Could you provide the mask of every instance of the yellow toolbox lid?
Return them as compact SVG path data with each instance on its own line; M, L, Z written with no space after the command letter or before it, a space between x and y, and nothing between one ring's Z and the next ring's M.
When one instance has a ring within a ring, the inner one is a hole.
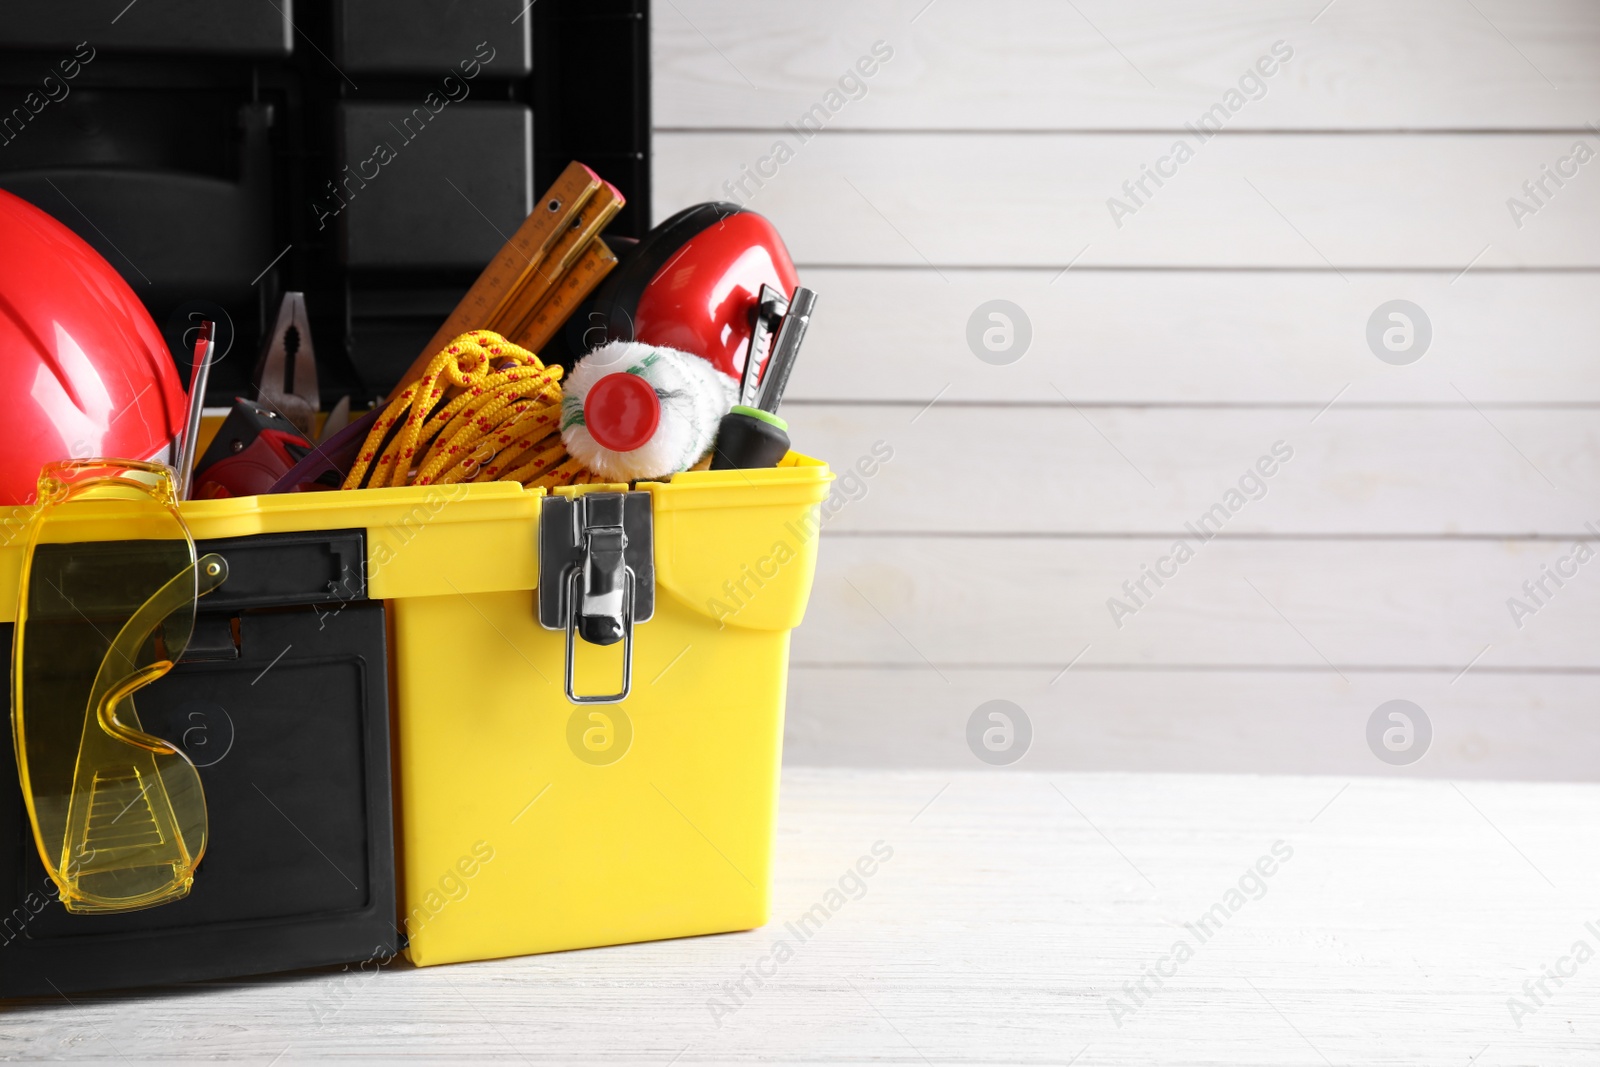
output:
M513 481L470 484L296 493L185 502L181 510L196 541L302 531L364 529L367 533L368 593L375 599L534 589L537 585L537 522L544 489L526 489ZM735 625L760 629L786 629L798 623L809 589L811 574L785 576L781 563L818 532L815 520L794 522L793 510L822 502L834 477L823 462L791 452L778 467L758 470L686 472L664 482L638 484L653 495L658 586L711 615L724 615L719 592L746 568L783 585L804 577L796 599L774 593L726 618ZM0 519L0 623L14 622L22 557L31 509L20 506ZM94 525L93 539L104 539L102 524L120 521L116 502L103 502L81 521ZM562 494L623 489L619 485L557 490Z

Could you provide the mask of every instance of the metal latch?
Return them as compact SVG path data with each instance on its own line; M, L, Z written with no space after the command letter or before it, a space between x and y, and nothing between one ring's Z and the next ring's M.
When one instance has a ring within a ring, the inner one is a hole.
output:
M538 615L543 628L565 631L565 690L568 701L578 704L621 703L630 693L634 625L651 620L654 612L653 525L649 492L592 492L574 497L555 495L545 498L540 513ZM602 646L623 642L623 677L621 690L614 694L578 695L574 689L575 641L579 639Z

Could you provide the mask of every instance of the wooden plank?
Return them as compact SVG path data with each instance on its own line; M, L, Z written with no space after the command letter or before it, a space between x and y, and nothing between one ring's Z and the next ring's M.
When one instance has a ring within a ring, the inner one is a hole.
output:
M1221 502L1212 525L1232 534L1583 534L1586 522L1600 523L1600 461L1594 408L1474 408L1459 397L1454 408L1362 408L1365 395L1352 386L1334 405L1285 409L1070 407L1054 390L1037 398L1040 406L961 406L954 385L937 401L896 406L795 404L784 407L795 447L853 475L836 486L829 528L845 531L1088 533L1176 533Z
M1093 1064L1099 1067L1274 1067L1358 1063L1591 1064L1600 1005L1583 965L1515 1026L1506 1005L1583 939L1593 948L1595 854L1575 845L1600 819L1600 788L1590 785L1243 776L788 770L784 777L770 925L752 932L426 969L355 967L286 977L8 1005L4 1043L12 1058L163 1064L194 1061L443 1063L501 1061L628 1064L844 1063ZM1115 1018L1107 1005L1159 964L1165 974L1131 1014ZM802 938L787 929L809 911L814 919ZM1203 942L1185 925L1211 915ZM1176 940L1191 945L1184 963L1172 966ZM865 854L870 877L846 877Z
M1600 136L1586 131L1582 138L1569 134L1395 136L1351 135L1218 136L1198 146L1185 165L1163 164L1177 140L1171 135L819 134L806 143L786 134L793 156L784 164L761 163L784 137L757 133L665 133L656 135L655 202L663 207L734 198L773 218L802 265L1069 266L1346 269L1421 268L1459 272L1466 268L1600 268L1600 177L1570 161L1573 176L1531 217L1514 218L1506 202L1583 142L1595 153ZM1123 190L1148 164L1176 172L1159 188L1147 179L1144 195ZM776 177L738 191L743 166L763 167ZM1112 215L1113 197L1137 213Z
M1080 663L1064 675L1057 669L944 669L945 679L924 666L821 669L797 663L791 668L785 758L801 765L983 769L967 740L967 725L980 706L997 699L1015 703L1028 718L1031 740L1008 739L1018 768L1040 770L1300 774L1593 781L1600 776L1600 674L1469 674L1452 686L1449 675L1413 672L1351 673L1347 683L1330 671L1195 671L1097 670ZM1427 717L1432 734L1415 763L1403 769L1378 760L1367 742L1367 722L1379 706L1395 699L1411 700Z
M1590 559L1560 588L1548 583L1538 605L1522 589L1571 552L1561 541L1189 540L1193 557L1177 565L1170 539L1108 539L825 536L806 622L793 636L792 657L799 664L838 666L908 666L939 675L943 666L1064 668L1076 658L1081 666L1292 667L1338 675L1374 668L1423 667L1439 675L1441 687L1472 664L1467 675L1525 668L1600 668L1600 561ZM1124 589L1156 565L1173 574L1159 587L1146 576L1142 592ZM1538 610L1512 616L1512 596Z
M1348 284L1328 275L1296 273L1146 272L955 271L812 268L802 278L821 298L787 394L793 400L888 400L924 403L939 393L967 400L1033 401L1055 397L1052 382L1077 402L1287 402L1322 406L1348 386L1343 401L1461 404L1461 392L1480 402L1600 402L1600 363L1591 354L1600 330L1600 274L1352 274ZM1367 344L1365 326L1380 305L1397 298L1410 299L1428 315L1433 340L1418 362L1398 367L1378 360ZM966 336L970 319L991 323L978 307L999 298L1019 306L1032 338L1012 363L997 365L980 360Z
M1133 6L1088 0L1069 5L1045 0L1003 0L983 5L830 0L765 10L757 20L733 0L684 0L658 8L653 22L655 122L663 127L780 127L807 112L881 39L894 55L862 83L829 119L829 129L1007 129L1179 128L1214 104L1279 39L1294 53L1266 84L1266 94L1239 109L1230 125L1238 129L1441 128L1516 128L1587 124L1600 109L1600 11L1583 0L1478 0L1477 4L1345 0L1326 12L1322 4L1268 5L1230 0L1162 0Z

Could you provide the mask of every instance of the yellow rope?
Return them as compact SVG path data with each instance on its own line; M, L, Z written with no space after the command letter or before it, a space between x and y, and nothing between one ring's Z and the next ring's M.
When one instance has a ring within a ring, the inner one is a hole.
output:
M469 452L475 438L494 433L504 421L504 413L521 414L533 400L544 400L548 404L559 405L561 393L559 383L560 367L534 369L518 365L493 376L451 401L424 425L422 437L433 441L421 463L415 484L427 484Z
M463 475L476 474L481 467L510 448L522 451L555 430L559 413L559 396L552 402L539 403L544 397L542 392L538 398L508 398L509 402L492 404L482 413L452 431L448 426L436 441L437 454L425 467L418 481L433 480L461 466Z
M528 462L512 470L505 476L507 479L526 483L530 480L537 480L553 472L566 458L565 449L558 439L555 446L541 451Z
M496 452L506 444L504 429L532 406L531 400L502 396L478 410L478 414L464 419L459 416L436 436L419 470L415 484L428 484L477 452L482 441L493 441L492 447ZM550 410L552 405L537 406L533 410Z
M380 467L387 467L388 483L392 488L407 484L426 419L446 391L441 378L458 387L478 386L489 375L491 358L501 355L502 347L483 334L471 334L459 339L436 357L424 376L402 427L380 459ZM373 486L382 485L375 474Z
M562 367L546 367L533 353L490 331L477 329L456 338L431 359L423 376L393 399L369 433L343 487L349 488L458 483L462 481L515 480L531 487L590 483L590 473L567 455L559 436ZM446 400L451 389L462 391Z
M490 455L477 464L486 481L502 476L512 480L522 480L501 473L514 466L531 450L542 450L553 446L561 448L564 455L565 447L559 436L560 408L559 403L530 409L517 414L484 439L483 445L489 447Z
M390 476L385 467L394 465L409 436L413 450L424 419L443 390L438 384L442 375L456 385L468 385L468 377L487 365L490 352L481 345L484 335L478 331L460 337L434 356L421 379L405 389L388 406L369 434L357 459L345 481L343 488L359 488L369 468L376 462L371 483L372 487L384 487ZM388 448L379 453L381 443L403 414L406 420L405 426ZM404 484L405 471L401 471L399 484Z

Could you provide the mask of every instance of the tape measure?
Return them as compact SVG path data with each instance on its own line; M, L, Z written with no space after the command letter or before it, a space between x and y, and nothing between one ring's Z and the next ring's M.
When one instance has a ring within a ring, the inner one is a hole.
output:
M396 391L423 375L431 358L455 337L470 330L490 328L514 312L523 317L560 281L563 273L583 253L587 245L624 204L622 195L586 166L573 161L542 196L533 211L489 263L396 385ZM600 194L594 210L583 210Z

